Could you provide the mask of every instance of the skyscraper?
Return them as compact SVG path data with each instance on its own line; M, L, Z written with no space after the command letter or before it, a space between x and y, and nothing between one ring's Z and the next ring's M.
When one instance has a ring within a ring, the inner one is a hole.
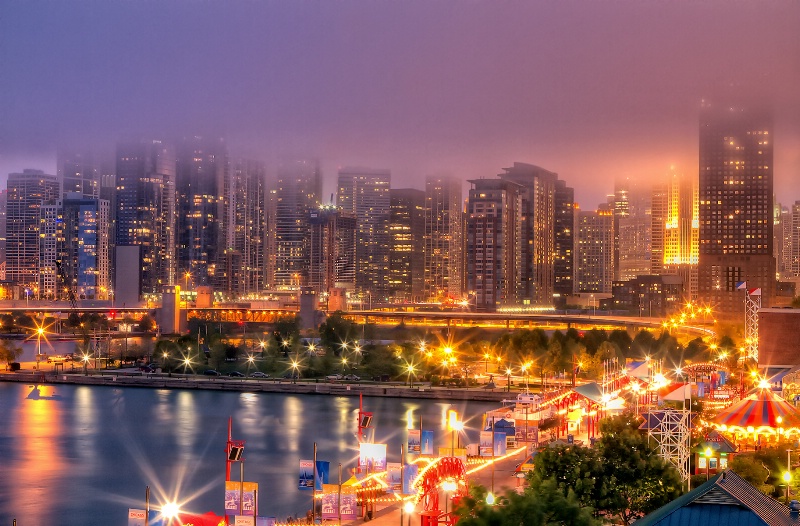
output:
M117 209L116 246L140 246L141 293L160 293L163 286L176 284L175 231L176 227L175 170L176 165L174 149L168 144L156 140L118 144L116 156ZM115 276L118 282L124 276Z
M773 253L772 225L773 179L773 138L771 118L764 113L732 107L714 107L706 104L701 111L699 157L699 277L698 284L700 300L710 300L722 317L738 317L744 314L743 293L737 290L737 283L746 282L748 288L761 288L764 306L768 306L774 294L776 265Z
M554 235L554 304L561 306L566 305L566 298L573 293L574 253L575 213L574 189L567 186L565 181L557 180L555 185Z
M432 175L426 177L425 202L424 267L424 298L436 300L446 298L458 299L462 296L464 279L464 255L463 232L464 218L462 200L462 180L449 176Z
M7 182L6 235L6 279L14 282L22 288L28 290L27 295L33 295L39 291L41 263L40 258L41 209L43 203L57 199L60 192L60 185L57 177L38 170L25 169L22 173L9 174ZM53 283L55 276L54 269L43 269L49 272Z
M425 205L425 192L417 189L390 189L390 214L389 225L390 241L389 264L389 297L396 301L418 301L422 299L423 287L424 259L423 255L424 245L425 219L424 209Z
M627 180L621 183L617 183L615 207L615 258L616 280L627 281L642 275L649 275L651 270L651 199L652 193L650 187L645 187L635 181Z
M322 200L322 178L319 162L315 159L283 159L279 165L275 190L271 196L273 200L272 217L268 220L274 240L274 255L273 268L267 272L275 280L271 285L278 288L297 288L308 283L309 259L308 245L310 233L309 215L312 210L318 208Z
M231 248L232 241L227 237L230 218L230 185L227 147L223 139L208 139L196 136L183 139L178 148L175 182L177 217L177 266L181 283L185 280L188 272L189 280L198 285L212 285L224 291L227 278L224 271L217 275L217 266L225 267L226 249Z
M370 301L383 300L388 296L389 250L390 182L391 177L390 170L363 168L342 168L338 174L337 207L344 211L354 213L357 219L356 272L356 292L371 295Z
M469 191L466 228L466 273L468 290L473 291L476 311L493 311L500 307L521 305L525 288L522 282L523 267L520 248L522 225L522 195L525 189L522 185L509 180L497 179L479 179L468 181L473 186Z
M65 197L68 193L74 196L76 194L82 198L98 199L100 190L100 178L98 169L91 154L86 152L66 151L59 151L57 155L57 174L61 182L61 198Z
M595 211L577 211L576 240L576 256L574 285L576 293L611 293L614 274L614 231L613 227L614 217L613 211L609 209L599 209Z
M239 295L252 294L265 288L265 215L266 211L265 198L265 170L263 164L257 161L239 160L232 167L230 186L230 223L227 229L230 242L227 259L231 260L230 253L239 254L239 266L234 266L229 260L225 291Z
M354 291L355 285L356 217L354 213L338 210L332 205L319 207L310 212L311 233L309 247L309 254L310 264L308 286L324 298L334 287Z
M515 162L512 167L504 169L504 173L498 175L501 179L518 183L523 189L521 196L521 226L519 243L521 267L521 278L520 305L546 307L552 306L555 280L554 270L555 252L555 186L558 175L535 165Z

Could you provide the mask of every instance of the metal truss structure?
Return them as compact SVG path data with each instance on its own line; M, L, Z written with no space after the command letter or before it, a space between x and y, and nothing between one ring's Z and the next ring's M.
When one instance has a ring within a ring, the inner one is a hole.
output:
M759 292L756 294L752 294L748 290L745 299L745 356L749 359L754 360L758 363L758 312L761 307L761 298L760 289L755 289Z
M687 492L690 487L690 462L691 414L690 410L666 409L664 410L653 411L643 414L645 422L639 427L648 431L648 437L655 439L659 447L659 456L674 465L680 474L682 481L687 484Z

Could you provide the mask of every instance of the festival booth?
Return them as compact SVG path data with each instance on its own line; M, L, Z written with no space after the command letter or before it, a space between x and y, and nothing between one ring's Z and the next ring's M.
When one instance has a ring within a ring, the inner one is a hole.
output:
M703 438L703 439L694 450L694 474L706 474L712 476L727 469L730 462L737 452L737 446L716 430L710 430Z
M723 410L718 413L711 422L717 429L734 437L735 442L746 445L757 447L761 445L763 440L770 442L778 442L784 437L789 438L800 435L800 411L767 388L761 388L756 392Z

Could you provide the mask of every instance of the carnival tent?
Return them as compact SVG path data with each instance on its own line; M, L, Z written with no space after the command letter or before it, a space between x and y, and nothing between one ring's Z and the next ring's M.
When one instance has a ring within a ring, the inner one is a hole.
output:
M724 431L742 432L764 434L775 434L780 432L785 435L800 434L800 411L766 387L721 411L712 421L717 428Z

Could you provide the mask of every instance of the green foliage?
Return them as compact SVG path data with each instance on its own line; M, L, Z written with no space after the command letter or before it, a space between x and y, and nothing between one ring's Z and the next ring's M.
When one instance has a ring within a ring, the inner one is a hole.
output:
M681 482L678 474L673 467L661 459L638 430L638 419L632 415L623 415L601 421L600 428L602 436L594 448L578 446L547 448L536 457L535 467L530 476L531 486L535 492L548 482L553 480L564 496L573 491L581 505L594 507L597 515L610 520L615 519L627 524L676 498L681 492Z
M591 508L582 506L574 492L570 491L564 494L553 480L547 480L534 488L530 487L521 495L511 491L500 497L494 506L486 505L486 490L481 487L474 488L471 494L463 499L456 510L460 518L458 522L459 526L555 526L559 525L582 526L595 526L601 523L593 518Z
M730 462L731 469L762 492L768 495L777 496L780 492L780 486L785 484L782 480L783 472L787 469L785 452L774 449L762 449L757 451L737 454Z
M357 328L353 323L343 317L341 312L337 311L329 316L320 326L319 331L321 344L331 351L336 355L338 355L342 342L353 340L357 333Z
M14 341L5 339L0 339L0 360L4 361L8 364L17 361L17 358L22 354L23 350L21 346L17 345Z
M144 314L140 320L138 324L138 329L142 332L151 332L155 330L156 324L154 318L148 314Z

